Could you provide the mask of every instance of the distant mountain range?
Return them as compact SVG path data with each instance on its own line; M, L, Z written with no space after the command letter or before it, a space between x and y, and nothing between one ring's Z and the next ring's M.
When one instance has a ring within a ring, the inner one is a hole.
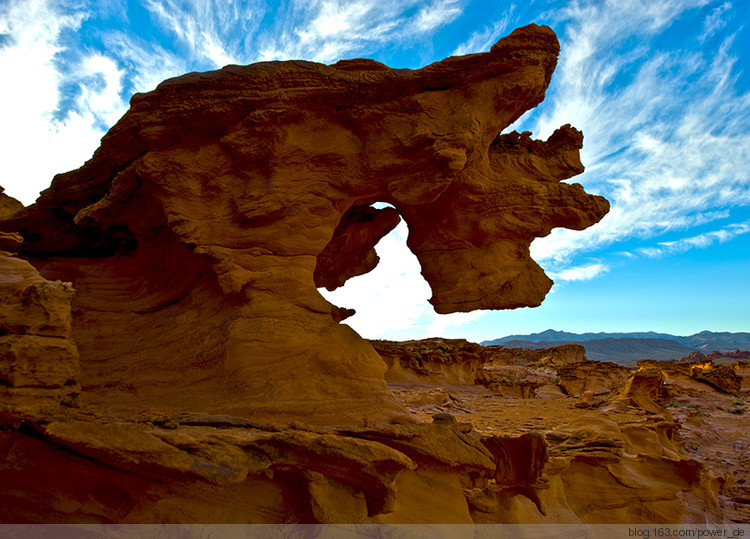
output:
M586 333L580 334L561 331L549 330L529 335L512 335L497 339L481 342L482 345L501 345L507 348L544 348L568 344L581 344L585 347L587 359L612 362L622 364L632 364L641 359L655 359L659 360L676 359L686 356L695 351L700 351L705 353L713 351L726 352L737 350L750 350L750 333L743 332L739 333L703 331L689 336L677 336L669 334L650 332L612 333Z

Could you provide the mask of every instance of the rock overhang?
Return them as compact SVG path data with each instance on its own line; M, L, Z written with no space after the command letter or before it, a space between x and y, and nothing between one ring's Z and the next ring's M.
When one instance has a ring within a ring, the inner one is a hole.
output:
M185 75L163 82L151 93L134 95L130 109L105 137L92 159L79 169L58 176L35 204L0 223L0 229L20 232L26 240L17 250L51 277L72 281L77 290L73 311L95 307L104 313L96 323L140 327L141 339L165 340L154 333L165 324L174 335L156 350L138 350L114 336L101 341L102 330L73 326L81 357L83 378L109 378L129 364L149 365L136 375L156 404L168 372L195 364L214 366L197 378L209 394L230 386L237 395L228 409L316 415L315 408L302 405L301 394L323 403L339 390L341 402L355 402L365 395L388 402L382 363L372 348L339 322L344 315L320 296L316 286L334 287L378 264L373 247L401 218L409 225L408 247L414 252L433 291L431 302L439 313L539 305L552 283L529 255L529 242L558 226L583 229L597 222L608 211L608 202L563 181L583 171L579 156L583 136L571 126L562 126L545 141L533 140L528 133L503 133L512 122L543 100L560 49L551 29L530 24L501 39L489 52L449 58L417 70L393 69L371 60L346 60L330 66L300 61L263 63ZM179 335L192 332L189 324L174 328L169 317L187 320L197 308L222 337L211 336L186 351ZM333 407L321 404L318 421L332 422ZM139 290L130 307L118 290ZM176 404L182 392L170 387L165 402ZM291 380L280 373L295 365L303 373ZM254 392L268 401L261 405L244 403ZM391 204L395 209L370 209L377 200ZM162 362L157 358L174 353L184 358ZM354 404L350 416L367 413ZM385 416L402 413L392 404Z

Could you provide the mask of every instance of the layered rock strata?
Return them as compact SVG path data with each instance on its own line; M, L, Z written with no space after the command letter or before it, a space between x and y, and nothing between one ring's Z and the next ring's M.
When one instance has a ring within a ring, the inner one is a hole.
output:
M542 386L553 384L556 377L554 373L550 373L527 367L507 365L509 366L492 366L486 367L486 377L485 386L494 392L508 397L525 398L532 398L538 396L538 391Z
M251 425L244 419L204 414L190 414L139 421L104 422L88 416L35 424L36 435L0 431L0 471L3 481L0 521L7 523L55 522L60 523L464 523L607 523L620 522L701 523L721 520L717 498L723 479L708 473L700 463L679 453L672 440L672 425L662 422L623 426L599 414L582 417L547 433L484 436L445 413L430 423L349 429L277 429L270 425Z
M585 347L578 344L565 344L559 346L535 349L513 348L508 348L498 345L484 346L490 357L489 362L494 365L515 365L537 367L548 367L553 368L574 363L586 362Z

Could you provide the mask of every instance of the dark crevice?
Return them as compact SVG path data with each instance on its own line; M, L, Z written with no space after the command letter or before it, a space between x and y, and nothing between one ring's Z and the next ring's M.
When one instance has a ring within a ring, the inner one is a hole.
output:
M148 314L156 312L176 304L188 297L190 294L190 292L182 295L174 299L146 310L140 311L135 311L135 314Z

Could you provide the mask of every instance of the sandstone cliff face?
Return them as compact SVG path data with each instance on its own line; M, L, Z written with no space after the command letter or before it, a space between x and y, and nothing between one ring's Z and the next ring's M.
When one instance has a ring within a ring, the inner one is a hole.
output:
M315 287L333 288L374 266L373 244L403 217L411 229L408 242L433 290L432 304L441 313L538 305L552 283L529 257L529 242L556 227L583 229L599 221L608 209L608 202L562 181L581 172L582 134L569 126L560 127L547 141L532 140L527 134L499 133L543 98L560 50L551 29L532 25L513 32L485 53L447 59L418 70L395 70L372 60L348 60L329 66L300 61L270 62L185 75L162 83L154 92L133 96L130 109L105 137L93 157L81 169L58 175L36 203L0 224L0 230L19 232L26 241L17 249L47 278L73 282L73 335L81 356L81 382L87 402L123 407L180 409L189 401L192 410L328 424L387 421L404 413L385 388L385 365L370 346L339 320L349 314L324 301ZM370 205L380 200L396 208L374 211Z
M23 421L48 418L56 412L61 402L69 402L78 392L79 359L75 344L70 340L71 326L70 304L73 293L70 283L46 281L31 264L0 250L0 425L15 425ZM0 187L0 218L14 213L24 207L21 203L4 194ZM0 233L0 248L20 246L20 238L14 234Z

